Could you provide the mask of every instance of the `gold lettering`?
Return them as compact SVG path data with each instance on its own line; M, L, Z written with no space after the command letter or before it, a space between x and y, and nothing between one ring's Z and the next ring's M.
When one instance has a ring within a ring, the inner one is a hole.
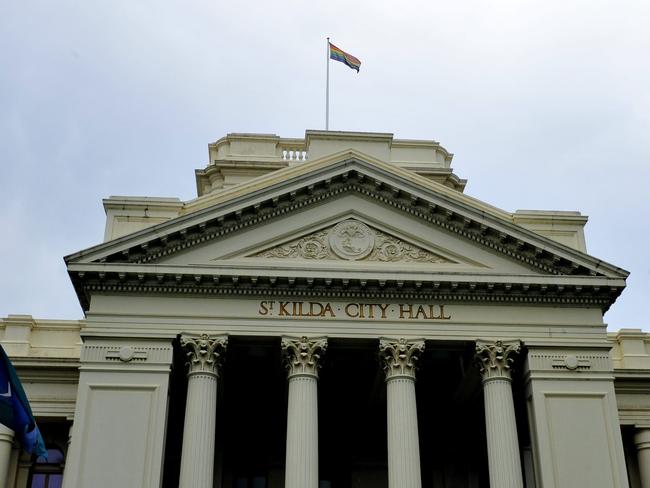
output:
M381 318L383 319L387 318L387 310L390 304L377 304L377 305L381 311Z
M268 314L269 312L266 301L261 301L260 304L258 312L259 315L263 315L264 316Z
M400 312L400 319L403 319L406 312L408 312L408 318L411 319L413 318L413 310L412 305L408 304L399 304Z
M328 301L324 307L322 313L320 314L324 317L328 312L330 315L330 317L334 317L336 316L333 310L332 309L331 305Z
M374 310L375 304L366 304L366 305L368 308L368 318L373 319L374 319Z
M290 315L290 313L287 309L286 307L288 306L290 302L279 302L279 316L285 316Z
M359 317L359 309L358 304L354 303L348 303L345 308L345 312L348 317L355 318ZM351 312L351 307L356 307L355 313Z
M309 315L312 316L323 316L323 314L324 308L322 304L318 302L309 302ZM320 307L320 309L316 309L315 307Z
M421 305L420 305L417 310L415 317L415 319L419 319L420 317L421 314L422 316L422 318L427 319L429 318L426 313L424 307Z
M451 316L445 316L444 313L444 305L440 304L442 305L439 305L440 311L440 316L439 318L443 320L447 320L451 319Z
M430 317L428 317L432 320L435 320L440 318L435 315L435 305L431 304L428 305L429 309Z
M357 319L387 319L390 313L395 311L389 307L397 305L399 309L399 319L420 320L451 320L451 314L446 315L443 304L417 304L401 303L397 304L385 303L363 303L355 302L340 305L348 318ZM332 304L328 302L303 301L259 301L258 316L269 316L274 314L274 308L276 308L278 317L328 317L335 318L336 313Z

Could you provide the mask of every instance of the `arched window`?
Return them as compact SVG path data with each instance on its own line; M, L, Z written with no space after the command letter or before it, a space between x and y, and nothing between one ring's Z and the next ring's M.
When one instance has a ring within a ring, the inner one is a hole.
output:
M44 457L38 457L32 467L29 488L61 488L63 477L64 454L59 448L47 448L48 458L46 461Z

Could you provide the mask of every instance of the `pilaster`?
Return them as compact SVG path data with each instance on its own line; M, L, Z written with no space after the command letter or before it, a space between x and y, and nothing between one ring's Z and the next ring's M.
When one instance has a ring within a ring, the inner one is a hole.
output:
M614 384L614 373L609 353L610 345L604 342L602 347L547 347L528 344L524 370L528 416L533 447L537 485L546 488L558 488L566 486L589 486L593 488L628 488L628 482Z
M116 486L132 486L135 479L142 488L159 488L162 478L162 465L167 413L167 401L172 354L172 339L101 338L87 337L82 348L78 393L74 417L75 422L67 458L63 486L67 488L90 486L97 488L110 488Z

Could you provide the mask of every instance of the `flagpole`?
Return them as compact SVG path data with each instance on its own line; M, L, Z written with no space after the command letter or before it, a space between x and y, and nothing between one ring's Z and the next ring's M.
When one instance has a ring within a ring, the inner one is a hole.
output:
M327 56L326 85L326 124L325 131L329 130L329 68L330 60L329 62L330 56L330 41L328 36L327 38Z

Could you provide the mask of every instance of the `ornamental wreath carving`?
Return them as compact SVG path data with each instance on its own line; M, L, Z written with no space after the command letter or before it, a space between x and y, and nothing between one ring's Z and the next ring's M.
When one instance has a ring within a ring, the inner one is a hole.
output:
M451 260L370 227L364 223L354 219L349 219L339 223L332 227L258 253L253 257L276 258L290 258L324 260L344 260L353 261L357 260L389 262L448 263L454 263Z

